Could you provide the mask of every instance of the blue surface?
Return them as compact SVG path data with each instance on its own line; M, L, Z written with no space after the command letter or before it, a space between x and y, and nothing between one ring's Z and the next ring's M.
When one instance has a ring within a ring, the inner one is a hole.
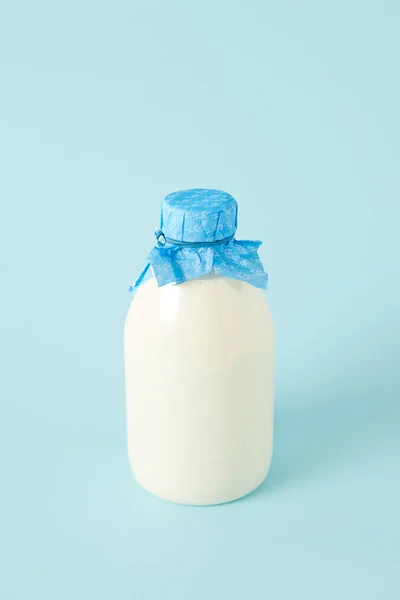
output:
M0 7L0 199L0 245L1 553L0 597L5 600L164 600L245 599L370 600L399 598L400 413L399 338L400 319L399 250L399 6L394 2L210 2L69 2L21 1ZM277 332L276 437L272 469L266 483L252 496L229 505L204 509L177 506L156 500L138 487L130 472L126 452L122 340L123 322L131 298L125 288L141 269L158 221L160 200L167 192L194 186L229 190L241 205L238 237L265 240L260 252L270 276L269 297Z

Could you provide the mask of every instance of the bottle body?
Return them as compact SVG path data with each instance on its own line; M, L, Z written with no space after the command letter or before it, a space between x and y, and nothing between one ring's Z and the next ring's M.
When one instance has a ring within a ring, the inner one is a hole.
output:
M126 385L128 452L134 474L145 489L165 499L186 504L218 504L236 499L255 489L265 478L271 461L273 428L273 383L274 339L272 318L262 291L241 281L212 275L191 280L181 284L158 287L154 277L141 285L134 297L126 319L124 340Z

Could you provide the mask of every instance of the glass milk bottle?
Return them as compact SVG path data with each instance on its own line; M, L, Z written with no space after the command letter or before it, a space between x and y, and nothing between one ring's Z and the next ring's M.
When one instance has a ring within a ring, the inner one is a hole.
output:
M160 229L156 231L156 244L148 256L148 264L131 289L135 292L126 320L124 337L128 447L130 463L137 481L148 491L162 498L179 503L201 505L225 503L246 495L260 485L268 472L272 454L274 333L272 320L263 291L267 284L267 276L256 253L261 242L236 240L237 202L228 194L218 190L196 189L170 193L162 202Z

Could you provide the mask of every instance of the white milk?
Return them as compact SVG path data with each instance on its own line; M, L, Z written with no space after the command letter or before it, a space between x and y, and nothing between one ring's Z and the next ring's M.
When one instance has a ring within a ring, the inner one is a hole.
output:
M272 453L273 421L273 367L274 341L273 324L264 294L261 290L241 281L210 275L177 285L158 287L154 277L141 285L136 292L127 315L125 327L125 355L128 445L129 457L134 474L141 485L150 492L167 500L188 504L215 504L231 501L247 494L260 485L268 472Z

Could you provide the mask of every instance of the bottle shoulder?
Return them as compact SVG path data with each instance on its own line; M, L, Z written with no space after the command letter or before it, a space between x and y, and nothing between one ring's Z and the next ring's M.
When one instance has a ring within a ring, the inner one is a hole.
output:
M226 277L205 277L191 280L180 284L169 284L159 288L154 278L148 280L139 287L136 291L128 311L126 322L141 320L164 321L174 322L180 320L184 323L189 323L196 320L206 322L212 319L220 323L226 323L233 322L238 318L246 316L246 322L251 314L253 323L258 320L268 322L272 328L272 318L268 305L265 292L244 282Z
M242 281L226 277L214 277L212 278L201 277L178 284L169 284L158 288L156 280L152 278L143 283L136 291L132 300L130 307L137 307L150 301L151 304L164 302L166 298L173 298L186 303L199 301L200 299L209 301L216 305L224 302L229 303L233 302L237 305L245 305L248 303L259 305L263 307L268 306L266 292Z

